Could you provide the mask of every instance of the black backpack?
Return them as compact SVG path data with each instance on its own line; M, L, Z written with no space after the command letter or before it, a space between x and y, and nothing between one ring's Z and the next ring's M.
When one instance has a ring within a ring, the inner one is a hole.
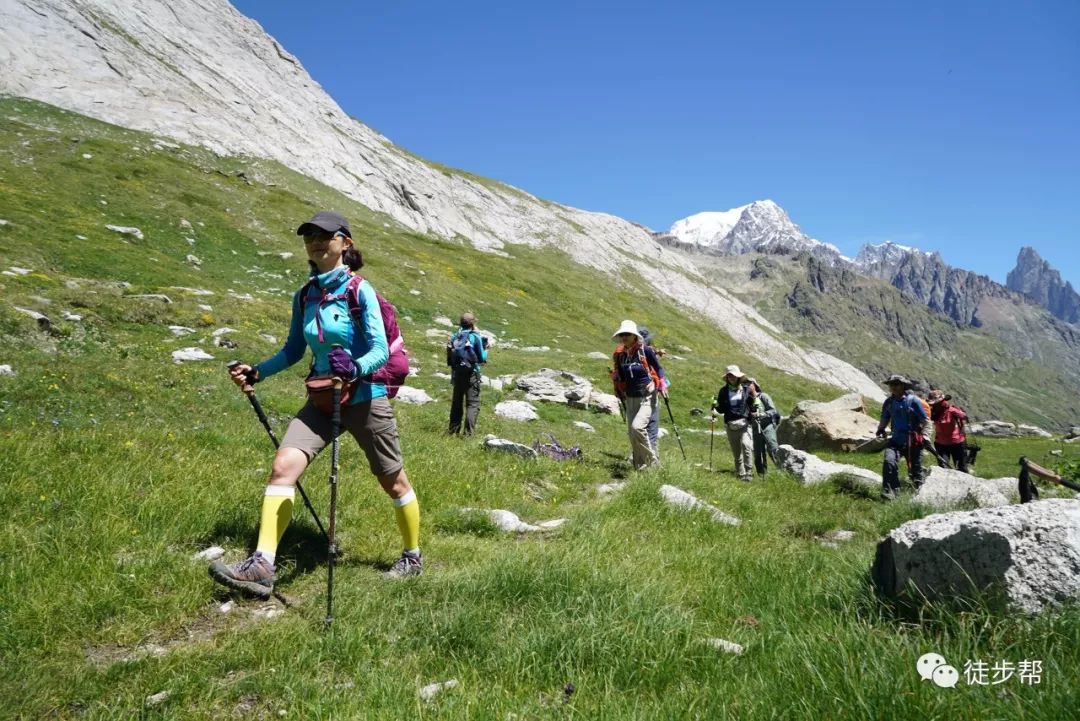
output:
M472 337L474 332L468 329L462 329L452 336L446 347L447 357L447 364L452 370L454 374L465 375L473 372L479 363L479 354L473 343Z

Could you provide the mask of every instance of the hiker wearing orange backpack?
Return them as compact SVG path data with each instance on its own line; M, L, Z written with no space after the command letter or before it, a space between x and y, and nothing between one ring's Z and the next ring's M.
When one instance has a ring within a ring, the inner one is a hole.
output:
M615 394L624 405L634 467L639 470L659 465L658 457L648 437L648 426L653 413L657 409L660 395L666 396L666 384L660 374L660 364L653 349L646 346L635 322L625 319L613 335L620 343L613 353L614 368L611 374Z
M289 424L274 459L262 504L261 521L256 550L250 557L230 566L215 560L208 570L217 583L264 598L271 594L275 580L278 545L289 524L299 476L326 446L337 441L334 431L351 433L364 452L370 469L391 500L404 548L401 556L386 573L393 578L420 575L422 566L419 543L420 506L405 470L394 411L389 402L409 371L392 306L379 297L369 282L355 273L364 265L359 251L354 247L348 220L336 213L324 210L299 227L311 270L310 280L293 296L291 325L284 347L273 356L253 366L239 362L229 367L233 381L242 387L259 382L301 361L309 348L313 358L307 385L308 400ZM335 425L331 388L340 385L340 427ZM403 362L405 367L386 375L382 372Z

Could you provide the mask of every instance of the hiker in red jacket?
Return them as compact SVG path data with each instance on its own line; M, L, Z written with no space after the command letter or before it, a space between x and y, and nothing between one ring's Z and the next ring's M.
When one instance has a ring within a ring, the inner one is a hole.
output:
M939 457L939 465L946 468L950 459L957 470L968 473L967 451L965 446L966 438L963 429L968 417L963 410L951 403L951 396L937 389L930 391L927 400L931 407L931 416L935 429L934 447Z

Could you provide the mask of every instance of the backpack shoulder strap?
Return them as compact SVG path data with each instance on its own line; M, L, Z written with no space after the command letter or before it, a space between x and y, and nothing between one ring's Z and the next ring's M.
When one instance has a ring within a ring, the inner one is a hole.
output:
M351 317L355 320L357 316L361 313L361 308L359 298L359 286L365 279L358 274L353 274L348 282L345 291L347 306Z

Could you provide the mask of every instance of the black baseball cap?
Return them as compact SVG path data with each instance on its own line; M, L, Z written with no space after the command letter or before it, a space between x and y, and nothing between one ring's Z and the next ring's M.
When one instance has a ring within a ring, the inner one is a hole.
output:
M300 225L297 230L297 234L302 236L310 232L313 227L331 233L342 231L350 237L352 237L350 225L345 217L333 211L320 211L308 221Z

